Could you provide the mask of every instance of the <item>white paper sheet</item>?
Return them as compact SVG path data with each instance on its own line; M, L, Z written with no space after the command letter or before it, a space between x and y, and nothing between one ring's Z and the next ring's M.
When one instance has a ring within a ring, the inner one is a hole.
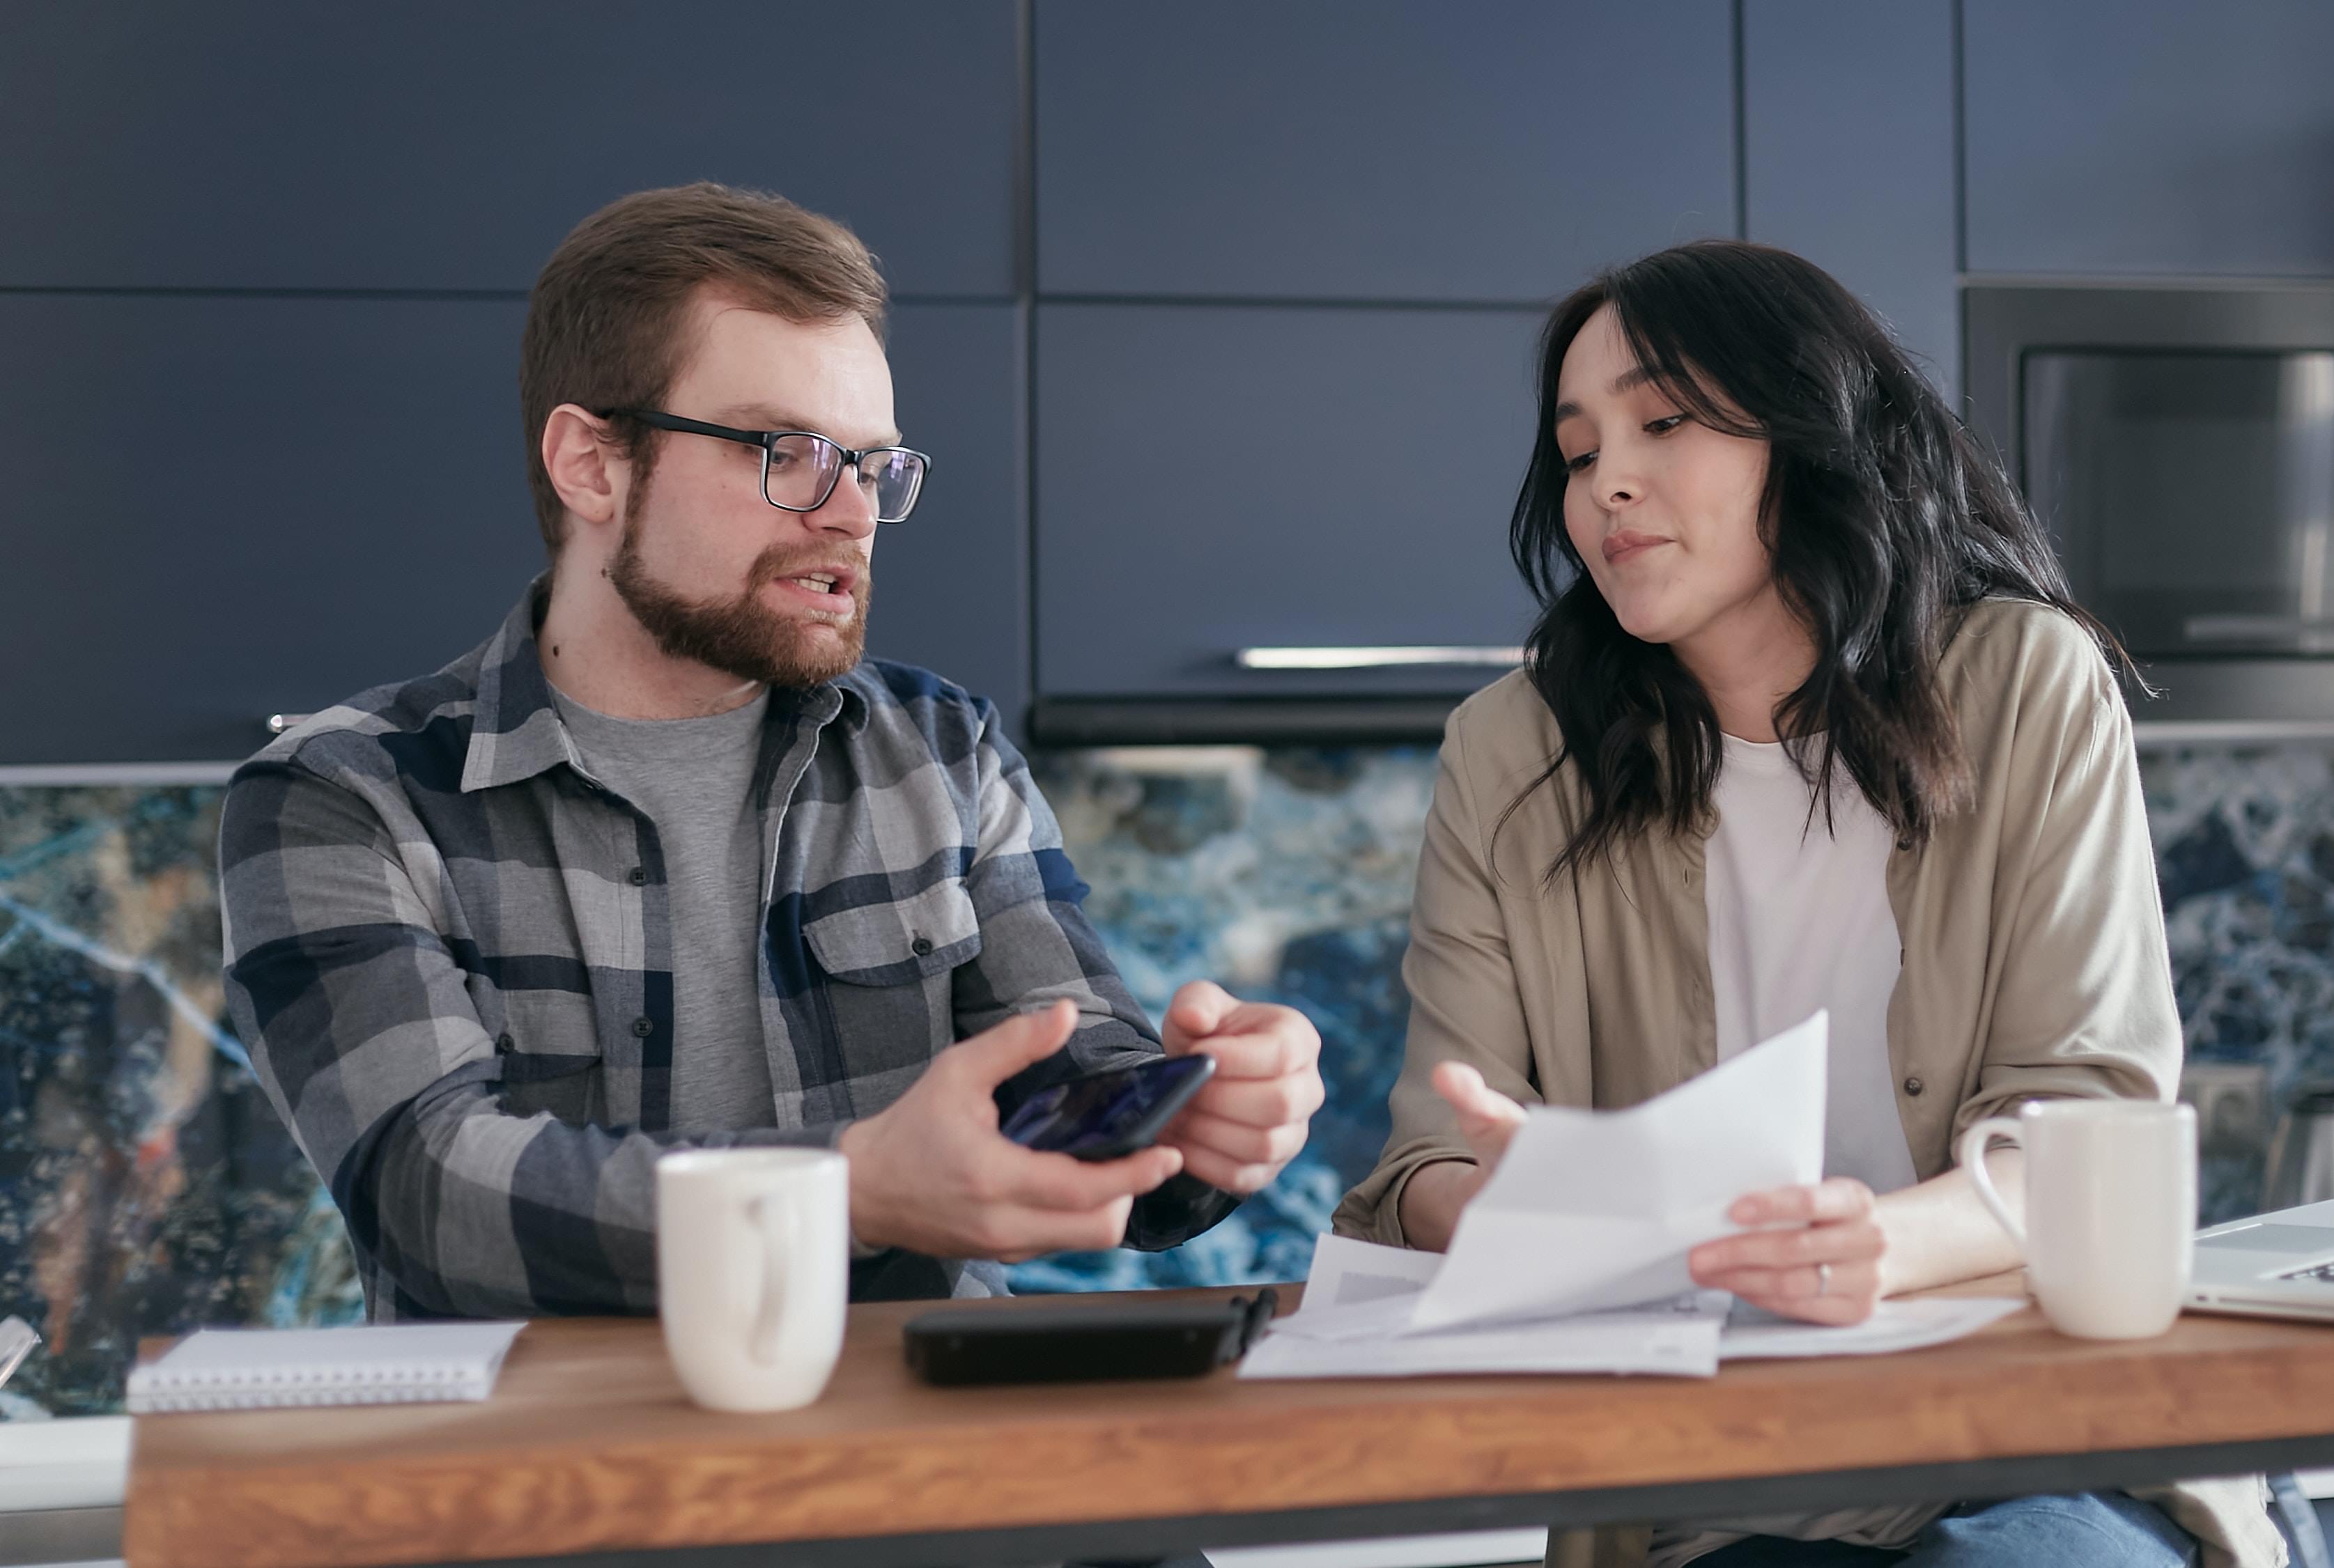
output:
M1713 1375L1722 1359L1890 1353L1961 1338L2016 1310L2021 1302L1971 1298L1883 1303L1866 1323L1841 1329L1806 1324L1745 1309L1723 1293L1695 1290L1684 1263L1692 1246L1740 1229L1724 1213L1743 1193L1821 1178L1828 1021L1821 1013L1675 1090L1623 1112L1534 1109L1491 1178L1463 1213L1447 1256L1324 1236L1319 1241L1302 1306L1247 1353L1242 1378L1385 1377L1461 1373L1583 1372Z
M1844 1327L1828 1327L1758 1313L1746 1317L1740 1308L1727 1324L1721 1343L1721 1360L1886 1354L1944 1343L1976 1332L2025 1306L2023 1299L1970 1297L1883 1300L1865 1323Z
M1317 1241L1300 1311L1291 1322L1334 1308L1350 1308L1391 1299L1410 1301L1430 1283L1443 1264L1443 1255L1378 1245L1334 1235L1323 1235Z
M1717 1371L1722 1319L1717 1313L1641 1311L1585 1315L1526 1325L1472 1326L1429 1335L1318 1339L1277 1330L1246 1352L1239 1374L1242 1379L1381 1378L1430 1375L1540 1373L1635 1373L1708 1377Z
M1316 1340L1374 1339L1394 1334L1407 1328L1418 1297L1444 1262L1442 1255L1368 1243L1326 1234L1318 1238L1300 1310L1271 1324L1273 1333Z
M1823 1156L1828 1018L1821 1013L1651 1101L1618 1112L1543 1107L1532 1109L1490 1180L1463 1211L1445 1261L1415 1303L1412 1332L1615 1308L1673 1297L1693 1289L1684 1257L1693 1246L1741 1228L1724 1217L1727 1207L1749 1191L1819 1180Z
M1641 1373L1710 1377L1717 1368L1720 1334L1731 1297L1713 1292L1640 1310L1570 1316L1531 1323L1464 1326L1424 1335L1408 1332L1408 1320L1419 1296L1443 1262L1442 1256L1326 1235L1318 1241L1302 1305L1247 1353L1239 1374L1245 1379L1392 1377L1483 1373Z
M1692 1292L1651 1307L1419 1332L1409 1326L1410 1313L1443 1261L1437 1255L1325 1235L1320 1238L1302 1306L1248 1352L1238 1375L1256 1379L1385 1377L1488 1373L1644 1373L1708 1377L1725 1360L1884 1354L1943 1343L1974 1332L2024 1305L2021 1299L1957 1298L1885 1301L1865 1323L1845 1327L1812 1325L1760 1312L1720 1292Z

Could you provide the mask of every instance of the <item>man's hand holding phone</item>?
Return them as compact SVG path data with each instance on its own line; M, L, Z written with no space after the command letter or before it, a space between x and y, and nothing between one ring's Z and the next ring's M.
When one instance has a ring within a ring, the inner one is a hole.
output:
M933 1256L989 1258L1010 1263L1057 1251L1105 1249L1121 1244L1133 1198L1156 1188L1185 1167L1181 1150L1163 1144L1102 1163L1021 1148L1000 1136L993 1091L1008 1078L1058 1051L1075 1028L1078 1009L1067 1001L1019 1015L941 1052L918 1081L887 1110L846 1127L836 1146L849 1158L853 1234L866 1246L902 1246Z

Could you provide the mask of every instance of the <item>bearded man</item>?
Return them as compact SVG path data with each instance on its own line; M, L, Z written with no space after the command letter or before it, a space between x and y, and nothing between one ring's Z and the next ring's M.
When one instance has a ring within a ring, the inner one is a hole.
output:
M764 1145L833 1146L848 1155L854 1299L998 1293L1003 1264L1056 1250L1172 1246L1213 1224L1295 1155L1321 1098L1316 1032L1292 1009L1240 1003L1209 983L1185 986L1154 1033L1086 919L1056 822L989 703L925 671L863 657L876 529L908 519L932 465L895 429L880 274L847 229L776 197L703 184L626 197L583 222L553 255L532 292L520 378L532 495L552 563L487 642L435 674L357 695L287 733L238 770L223 811L221 858L229 1006L265 1088L347 1218L374 1320L655 1311L653 1161L672 1150ZM1157 1145L1104 1164L1020 1149L998 1133L1000 1115L1046 1084L1162 1052L1210 1053L1218 1072Z

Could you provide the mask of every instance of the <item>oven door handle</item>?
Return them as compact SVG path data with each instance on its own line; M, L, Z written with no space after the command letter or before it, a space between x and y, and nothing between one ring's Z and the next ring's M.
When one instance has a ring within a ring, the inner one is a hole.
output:
M2184 640L2194 643L2313 653L2334 651L2334 618L2269 614L2218 613L2185 617L2182 624Z
M1512 668L1523 662L1525 651L1521 647L1357 645L1309 647L1253 647L1239 649L1233 659L1240 669L1261 670L1315 670L1449 667L1470 668Z

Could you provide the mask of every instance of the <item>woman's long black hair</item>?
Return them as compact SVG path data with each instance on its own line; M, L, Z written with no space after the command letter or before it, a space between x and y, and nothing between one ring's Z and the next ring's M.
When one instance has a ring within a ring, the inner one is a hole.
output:
M1770 445L1759 525L1782 603L1807 629L1817 652L1812 673L1777 707L1777 730L1822 803L1841 768L1908 847L1925 843L1940 818L1967 801L1970 772L1938 671L1941 656L1965 607L1992 596L2054 605L2087 628L2113 662L2137 675L2108 630L2075 604L2047 536L2015 489L1870 312L1824 271L1789 252L1737 241L1706 241L1673 247L1603 274L1557 306L1541 340L1537 444L1510 524L1510 553L1542 608L1526 645L1528 675L1557 720L1563 746L1533 789L1573 759L1586 787L1587 809L1548 875L1589 865L1625 837L1655 826L1686 834L1705 820L1723 752L1715 712L1702 688L1665 645L1644 642L1624 630L1572 545L1562 515L1568 475L1553 430L1559 370L1575 337L1596 310L1610 303L1635 359L1688 416L1718 430Z

